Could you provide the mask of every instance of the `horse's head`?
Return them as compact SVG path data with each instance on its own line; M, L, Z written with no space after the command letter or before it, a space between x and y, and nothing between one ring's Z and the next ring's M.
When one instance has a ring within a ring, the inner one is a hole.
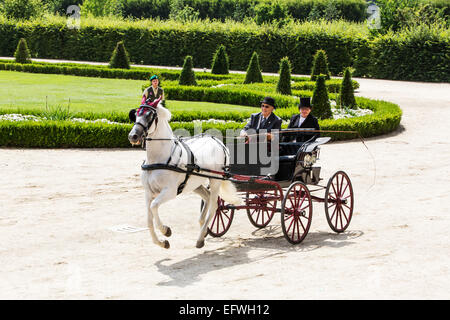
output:
M163 107L158 105L160 101L160 98L153 103L149 105L141 105L139 108L130 110L129 115L130 120L135 124L129 134L128 138L131 144L136 145L140 145L145 137L153 135L157 128L158 124L158 119L170 121L170 112Z

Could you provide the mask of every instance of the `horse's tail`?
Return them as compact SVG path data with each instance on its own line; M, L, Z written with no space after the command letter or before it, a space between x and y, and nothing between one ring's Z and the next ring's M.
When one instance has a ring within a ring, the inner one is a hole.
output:
M232 182L228 181L222 181L220 187L219 191L219 195L224 201L229 203L232 204L237 205L241 204L242 201L238 194L236 189Z

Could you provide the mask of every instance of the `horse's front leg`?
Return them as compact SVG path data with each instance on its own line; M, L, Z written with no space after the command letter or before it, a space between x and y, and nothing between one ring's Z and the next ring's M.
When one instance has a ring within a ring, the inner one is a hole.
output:
M163 225L159 217L158 210L160 205L163 203L175 198L177 194L176 189L170 188L164 188L155 198L150 205L150 210L153 216L154 215L157 228L158 227L162 234L168 237L172 235L171 230L168 226ZM169 241L165 240L162 242L158 240L159 242L158 244L167 249L170 247Z
M158 238L156 233L154 229L153 220L153 214L151 209L151 205L154 199L154 195L149 191L151 190L146 189L145 192L145 200L147 211L147 222L150 234L154 243L162 247L166 246L165 242L160 241Z
M200 234L196 244L196 248L202 248L204 245L204 240L207 234L207 229L212 219L216 212L218 205L217 199L218 197L220 185L221 181L215 181L210 183L210 187L209 194L209 198L207 202L205 202L205 206L204 210L208 210L208 215L201 228Z

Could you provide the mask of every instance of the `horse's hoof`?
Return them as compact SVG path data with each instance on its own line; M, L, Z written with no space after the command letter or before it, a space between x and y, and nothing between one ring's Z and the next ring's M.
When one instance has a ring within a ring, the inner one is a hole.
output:
M204 240L200 241L197 241L196 246L198 248L202 248L204 245Z
M169 249L170 248L170 244L169 241L165 240L164 243L164 247L165 249Z
M172 235L171 229L168 227L166 227L166 231L164 235L164 236L169 237Z

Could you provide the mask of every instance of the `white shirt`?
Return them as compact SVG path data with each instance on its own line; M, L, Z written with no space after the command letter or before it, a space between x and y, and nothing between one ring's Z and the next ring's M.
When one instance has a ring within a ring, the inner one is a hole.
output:
M305 118L304 118L301 116L300 115L299 123L298 127L300 127L302 123L307 119Z

